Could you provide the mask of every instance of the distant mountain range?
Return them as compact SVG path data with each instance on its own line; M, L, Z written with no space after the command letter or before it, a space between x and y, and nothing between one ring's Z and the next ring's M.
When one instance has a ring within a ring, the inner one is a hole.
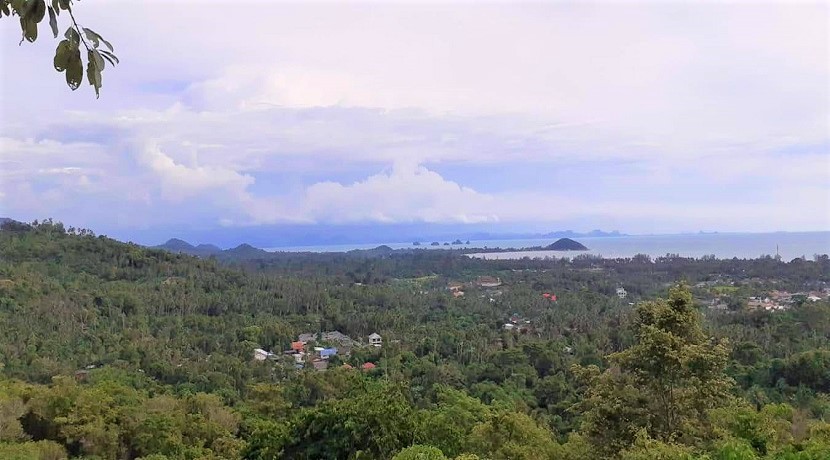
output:
M248 241L252 247L264 247L278 249L282 247L343 245L357 245L385 241L402 243L408 241L418 243L413 246L428 245L432 242L453 242L460 245L463 241L475 241L500 240L549 239L597 237L616 237L628 235L615 230L609 232L598 230L582 233L569 230L544 233L514 233L466 232L461 231L453 234L432 234L424 232L420 236L403 233L395 234L386 231L348 232L344 229L344 233L335 235L331 229L318 229L321 233L316 235L312 229L307 235L297 235L292 228L283 233L276 229L269 241L259 235L248 235L243 231L234 229L228 232L237 234L237 238L246 242L245 237L252 237ZM216 255L223 251L219 246L212 244L200 244L195 246L181 239L174 238L156 247L172 251L202 256ZM220 240L227 241L228 235L215 236ZM232 250L245 250L244 245L235 246Z
M230 249L224 250L212 244L200 244L195 246L183 240L176 238L172 238L163 244L157 246L153 246L154 249L163 249L171 252L188 254L200 257L205 257L216 256L225 258L246 259L250 259L268 257L271 253L244 243Z

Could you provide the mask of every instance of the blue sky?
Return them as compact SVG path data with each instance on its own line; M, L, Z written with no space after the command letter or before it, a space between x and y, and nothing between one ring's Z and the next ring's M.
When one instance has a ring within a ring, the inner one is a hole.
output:
M55 44L45 28L37 43L18 46L19 32L10 22L0 27L0 64L4 68L0 98L0 214L26 220L50 216L71 224L141 241L172 229L185 238L191 229L246 233L289 225L428 225L504 229L618 229L624 232L830 230L830 59L827 3L686 2L414 3L386 2L110 2L87 0L76 5L76 17L114 43L122 64L106 71L100 100L84 85L73 94L50 65Z

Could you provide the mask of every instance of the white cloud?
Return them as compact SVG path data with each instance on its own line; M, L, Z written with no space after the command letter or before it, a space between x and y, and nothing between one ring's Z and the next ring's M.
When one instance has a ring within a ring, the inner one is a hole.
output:
M178 202L198 195L205 192L219 190L232 195L241 196L245 193L246 187L255 181L251 176L241 174L231 169L215 166L205 166L195 165L190 167L175 162L173 158L167 155L155 144L147 144L138 156L138 161L157 176L161 184L161 189L163 197L169 200Z
M100 221L117 218L125 225L201 220L226 225L277 222L484 222L539 221L562 222L583 217L633 231L659 225L681 230L704 226L756 229L760 220L771 229L830 228L828 129L830 110L827 4L630 3L317 5L253 2L239 8L201 2L173 2L162 15L138 3L85 1L77 14L114 43L123 64L106 72L102 99L68 91L49 65L55 44L46 38L18 48L14 27L0 30L2 67L32 69L30 79L3 72L0 105L4 121L0 149L0 197L6 211L73 216ZM578 177L569 184L514 177L530 165L566 170ZM272 183L273 175L300 177L287 187ZM446 168L473 169L477 172L451 179ZM511 186L498 189L487 182L500 175ZM245 33L215 33L241 23Z

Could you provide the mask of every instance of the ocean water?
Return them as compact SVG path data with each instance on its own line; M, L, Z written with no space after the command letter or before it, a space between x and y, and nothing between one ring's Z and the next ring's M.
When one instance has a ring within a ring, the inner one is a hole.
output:
M266 249L270 251L308 252L343 252L356 249L370 249L384 244L394 249L415 248L427 250L438 249L481 248L482 251L470 255L490 259L503 259L559 257L571 257L581 254L592 254L608 258L631 257L637 254L646 254L654 258L668 254L676 254L686 257L700 257L711 255L721 258L755 258L765 255L779 255L786 261L799 257L811 258L816 254L830 254L830 232L780 232L776 233L737 233L691 234L574 238L587 247L589 251L542 251L488 252L487 248L518 249L550 245L557 238L541 239L486 240L472 240L469 245L431 246L428 242L414 247L411 242L358 244L354 245L306 246Z

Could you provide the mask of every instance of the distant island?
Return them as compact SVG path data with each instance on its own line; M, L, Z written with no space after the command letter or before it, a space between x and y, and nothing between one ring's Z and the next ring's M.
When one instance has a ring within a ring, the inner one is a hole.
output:
M544 248L545 250L558 251L585 251L589 249L582 244L576 241L569 238L560 238L560 239Z

